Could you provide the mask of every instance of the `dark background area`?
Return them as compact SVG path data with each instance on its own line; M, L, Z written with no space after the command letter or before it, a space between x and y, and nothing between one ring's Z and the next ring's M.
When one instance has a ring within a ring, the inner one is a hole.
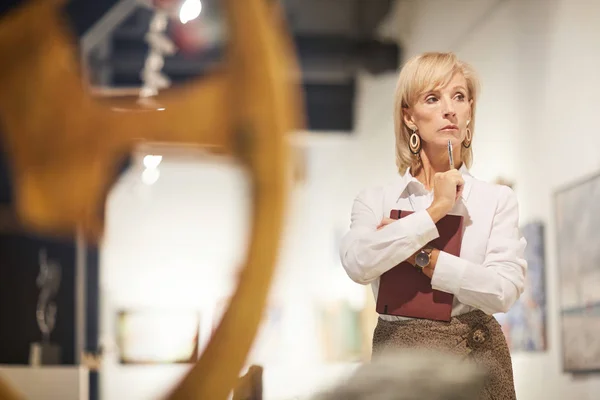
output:
M36 281L39 271L38 255L40 250L46 248L48 259L60 264L62 273L59 291L54 301L57 307L57 316L55 328L50 337L51 341L60 345L62 349L62 363L67 364L75 364L74 349L75 334L74 330L75 310L74 306L75 270L75 248L72 242L21 234L1 234L0 240L0 364L29 364L29 343L41 341L41 334L36 319L36 308L40 290L37 286Z

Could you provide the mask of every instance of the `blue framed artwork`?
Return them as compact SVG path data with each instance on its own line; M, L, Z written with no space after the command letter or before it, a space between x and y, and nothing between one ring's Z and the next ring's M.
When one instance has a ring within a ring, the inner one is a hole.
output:
M545 232L544 225L540 222L533 222L522 226L521 231L527 242L525 257L528 263L528 268L524 291L519 299L507 313L497 314L496 317L501 325L511 352L535 352L547 350L546 316L545 263Z

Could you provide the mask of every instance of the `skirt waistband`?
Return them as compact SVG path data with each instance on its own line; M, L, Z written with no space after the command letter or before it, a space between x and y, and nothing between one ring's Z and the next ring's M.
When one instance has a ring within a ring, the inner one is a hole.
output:
M434 326L445 327L443 326L464 325L486 324L497 320L491 315L486 314L480 310L474 310L464 314L453 316L449 322L416 318L396 320L389 320L379 317L378 322L383 324L398 325L413 325Z

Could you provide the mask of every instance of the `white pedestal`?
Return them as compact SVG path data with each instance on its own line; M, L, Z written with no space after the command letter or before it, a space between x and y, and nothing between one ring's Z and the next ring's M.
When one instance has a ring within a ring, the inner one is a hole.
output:
M10 365L0 365L0 376L10 384L28 400L89 400L89 372L87 368L76 366L51 366L37 367Z

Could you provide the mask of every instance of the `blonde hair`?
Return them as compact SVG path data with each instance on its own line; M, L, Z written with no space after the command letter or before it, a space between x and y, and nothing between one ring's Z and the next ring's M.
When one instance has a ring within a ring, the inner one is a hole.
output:
M468 64L458 59L456 55L451 53L428 52L415 56L407 61L400 72L395 93L394 118L394 125L396 141L396 163L399 173L403 176L408 167L414 167L418 165L418 160L411 152L409 148L409 139L412 132L404 122L404 110L414 105L420 95L428 91L446 86L456 73L461 73L467 81L468 99L472 100L471 109L471 116L469 126L472 139L475 132L475 115L476 103L479 90L479 81L473 68ZM472 147L467 148L461 147L461 157L464 164L469 168L472 164L473 156Z

